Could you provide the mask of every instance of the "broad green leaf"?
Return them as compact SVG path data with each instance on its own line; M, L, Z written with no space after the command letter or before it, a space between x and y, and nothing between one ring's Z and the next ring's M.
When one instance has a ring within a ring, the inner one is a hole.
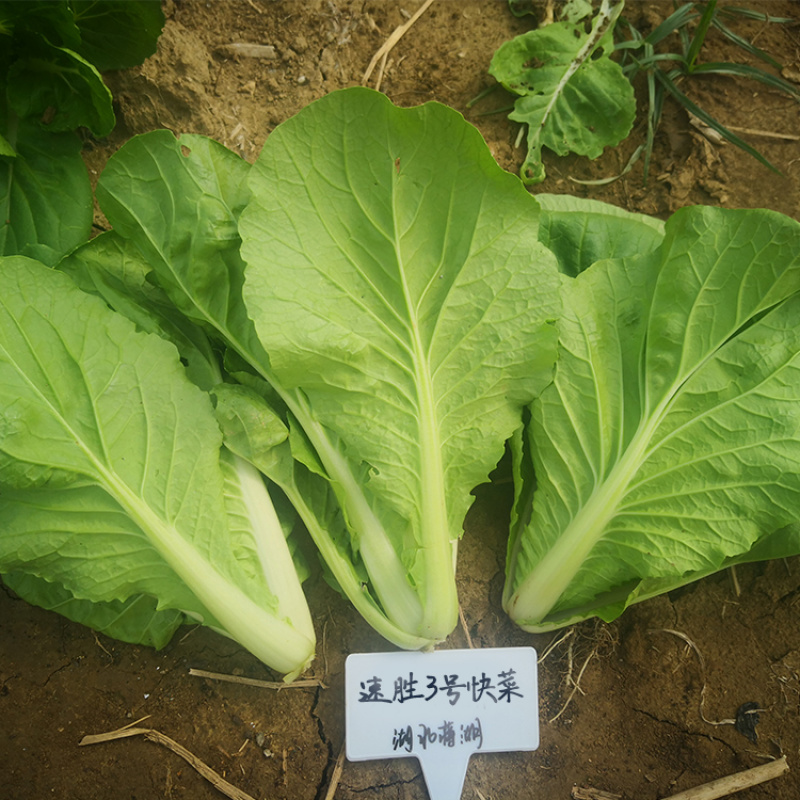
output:
M533 185L544 180L545 172L541 157L541 148L546 147L559 155L574 153L592 158L600 157L605 147L616 145L630 133L636 113L633 88L618 64L610 59L613 48L612 30L624 3L604 0L587 33L582 21L565 21L555 22L517 37L503 44L495 53L488 72L507 89L519 96L508 118L527 125L528 154L521 169L522 180Z
M800 496L800 346L800 224L770 211L733 211L699 207L680 211L667 222L664 242L649 255L597 262L564 286L566 312L561 324L561 348L555 382L534 403L526 435L515 440L517 492L504 602L512 617L528 629L544 630L596 613L609 620L629 603L758 554L760 541L777 536L764 550L783 552L798 537L774 533L796 521ZM537 486L531 498L531 463Z
M67 0L7 0L0 0L0 35L5 34L14 47L23 52L30 51L37 41L45 40L53 45L76 48L80 45L80 35Z
M536 204L517 180L500 170L476 130L451 110L434 103L411 109L397 109L383 95L360 88L330 94L279 127L270 136L249 177L253 198L242 214L240 226L247 269L243 295L279 386L306 398L308 410L291 408L335 484L344 458L353 484L337 488L351 533L353 549L358 551L388 618L412 632L438 640L449 633L457 620L453 563L472 489L485 479L502 454L504 443L519 423L520 408L551 379L559 282L552 254L537 242ZM334 454L319 443L314 424L333 433L344 449ZM390 605L411 589L406 610Z
M14 158L0 156L0 255L27 255L52 267L68 252L89 238L93 211L92 191L87 170L80 153L81 141L73 132L56 134L45 132L32 122L3 119L0 113L0 122L11 147L17 152Z
M152 271L152 275L179 311L214 336L243 354L248 362L266 360L241 299L244 266L239 253L238 216L250 197L246 182L249 164L214 140L186 133L178 139L169 131L161 130L134 137L110 159L99 181L97 191L98 202L119 236L137 248Z
M159 0L70 0L70 5L82 40L77 51L101 72L129 68L140 64L148 57L154 54L165 20Z
M168 610L159 611L155 600L145 595L134 596L125 602L115 601L100 603L77 599L60 584L52 583L25 573L17 572L1 576L3 583L23 599L32 604L56 612L69 619L92 628L112 638L135 644L142 644L160 649L168 643L177 629L184 622L184 615L180 611Z
M304 603L299 612L274 585L288 581L293 569L289 555L270 549L267 530L250 525L251 496L262 483L256 471L220 450L221 436L208 395L189 382L173 346L157 336L136 331L131 322L108 308L102 300L79 291L67 276L18 256L0 262L0 482L4 487L0 512L0 572L23 571L61 585L77 599L122 602L137 594L157 596L161 608L177 608L232 636L273 668L290 674L302 669L313 654L313 633Z
M606 203L567 195L537 194L536 199L542 209L539 225L539 238L557 257L561 271L573 277L590 266L596 261L607 258L620 258L648 252L659 245L664 236L664 224L661 220L642 214L635 214Z
M123 239L116 231L108 231L94 238L70 254L58 264L58 269L70 275L82 290L102 296L110 306L130 319L142 330L158 334L174 344L185 362L190 379L207 392L222 380L217 356L203 330L180 313L162 290L148 279L152 268L131 241Z
M7 94L9 106L19 118L35 121L45 130L53 133L72 131L79 127L87 127L98 137L108 136L115 124L111 94L95 67L74 51L42 42L35 53L18 58L9 68Z

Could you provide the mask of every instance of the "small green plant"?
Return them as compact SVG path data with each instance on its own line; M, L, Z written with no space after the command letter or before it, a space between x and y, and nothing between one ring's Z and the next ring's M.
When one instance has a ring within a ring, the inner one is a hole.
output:
M736 45L778 70L778 61L726 26L731 19L754 19L785 25L793 20L736 7L718 7L717 0L684 3L646 36L622 15L624 3L603 0L595 13L587 0L573 0L563 5L559 19L501 45L492 60L489 72L508 90L518 95L509 118L527 125L528 153L521 169L522 180L530 184L540 183L546 176L540 153L544 145L561 156L571 152L597 159L606 146L615 146L629 135L636 112L632 83L641 74L647 85L647 132L645 145L635 153L635 158L644 153L644 173L647 178L656 133L666 97L670 97L714 131L772 169L777 169L759 152L690 99L680 86L686 78L702 75L722 75L756 80L800 100L800 92L794 85L760 67L732 62L702 62L699 58L710 29L714 28ZM521 14L517 0L509 0L512 13Z
M507 90L519 95L509 118L527 125L528 153L521 169L521 178L528 184L540 183L546 176L540 153L544 146L561 156L571 152L597 159L607 146L615 146L629 134L634 122L636 107L633 88L618 63L610 59L614 49L613 30L623 6L622 2L603 0L595 17L589 2L572 2L565 5L560 20L522 35L502 45L494 55L489 71Z
M710 29L714 28L743 50L779 70L782 66L765 52L731 30L725 23L737 19L756 19L771 23L786 24L794 20L736 7L719 7L716 0L703 3L688 3L681 5L646 37L626 19L621 19L617 27L627 31L631 39L618 42L615 48L622 56L623 73L632 81L640 74L644 74L647 82L648 109L647 114L647 134L644 155L645 175L647 179L654 140L666 97L671 97L690 113L725 139L736 145L771 169L778 171L763 155L690 99L680 86L683 80L692 76L709 75L733 76L757 81L786 93L800 101L800 93L796 86L765 70L751 65L731 62L700 62L699 57ZM678 39L678 51L660 49L670 37Z
M51 266L88 236L92 219L92 194L89 178L81 156L81 141L76 132L83 127L99 138L108 135L115 125L112 97L101 76L102 71L127 68L140 63L154 51L165 20L158 0L27 0L23 2L0 1L0 222L0 255L26 254Z

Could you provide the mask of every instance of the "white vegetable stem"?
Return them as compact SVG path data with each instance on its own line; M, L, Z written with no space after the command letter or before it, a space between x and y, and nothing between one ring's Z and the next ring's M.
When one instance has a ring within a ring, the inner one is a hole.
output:
M420 404L420 447L421 457L420 474L422 491L421 504L421 547L418 554L423 560L423 587L425 591L421 632L435 640L442 640L452 631L457 622L458 606L455 579L455 560L457 540L451 541L444 483L444 468L441 456L442 449L435 414L435 404L426 363L424 368L417 367ZM419 342L415 342L418 351L415 360L418 366L422 360L419 350Z
M513 620L523 624L535 625L543 620L552 609L571 582L617 511L620 502L641 464L655 430L661 422L664 411L672 397L671 392L650 418L642 423L623 456L613 468L605 481L595 488L592 494L537 565L526 577L507 603L507 611Z
M347 517L357 537L358 548L373 584L374 589L388 618L408 632L418 631L423 613L419 599L408 581L407 572L380 522L368 504L361 488L357 483L346 460L332 444L325 430L303 402L301 406L292 408L312 443L332 481L334 490L343 506Z
M259 560L267 585L278 601L278 617L291 621L293 627L313 641L315 637L313 622L290 551L286 545L283 529L260 472L243 458L234 456L237 476L248 513Z
M102 476L107 491L118 500L127 513L147 535L152 545L223 627L221 632L235 639L253 654L276 670L285 674L285 680L290 681L304 670L315 656L315 642L312 629L310 636L286 618L280 618L251 599L234 583L222 574L173 526L159 516L121 480L98 462L97 469ZM290 567L295 575L294 564Z

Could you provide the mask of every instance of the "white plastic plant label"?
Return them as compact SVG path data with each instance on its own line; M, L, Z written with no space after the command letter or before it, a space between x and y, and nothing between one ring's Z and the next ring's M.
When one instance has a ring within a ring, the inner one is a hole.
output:
M472 753L535 750L539 743L537 663L536 651L529 647L438 651L430 653L406 652L349 655L345 664L346 756L352 761L405 757L415 757L419 760L431 800L460 800L469 759Z

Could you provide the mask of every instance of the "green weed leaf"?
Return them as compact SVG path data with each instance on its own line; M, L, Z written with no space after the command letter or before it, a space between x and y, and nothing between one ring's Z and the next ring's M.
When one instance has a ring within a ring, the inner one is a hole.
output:
M618 65L609 58L613 48L611 34L622 5L605 2L587 34L582 23L570 21L555 22L506 42L495 53L489 71L506 89L520 95L509 118L527 125L528 154L521 169L522 180L532 185L544 180L545 172L541 157L542 148L546 147L559 155L574 153L592 158L600 157L605 147L616 145L630 133L636 113L633 89Z

